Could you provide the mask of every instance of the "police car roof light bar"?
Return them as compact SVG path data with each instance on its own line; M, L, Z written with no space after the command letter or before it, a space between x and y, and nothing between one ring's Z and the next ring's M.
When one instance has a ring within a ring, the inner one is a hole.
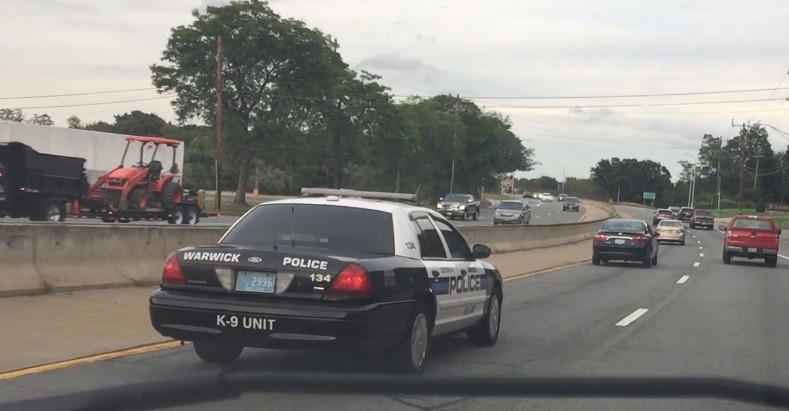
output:
M327 196L350 197L383 200L391 200L405 202L416 203L416 194L363 191L352 190L348 189L316 188L302 188L301 191L302 196Z

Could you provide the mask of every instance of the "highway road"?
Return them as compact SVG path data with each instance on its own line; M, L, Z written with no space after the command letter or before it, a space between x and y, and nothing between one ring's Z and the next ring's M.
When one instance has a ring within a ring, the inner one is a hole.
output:
M789 327L783 317L789 308L789 279L786 259L780 259L777 270L742 260L723 266L721 259L721 232L691 230L687 245L660 245L659 264L649 270L634 264L579 265L505 283L501 335L497 346L482 349L471 347L461 335L435 342L426 376L475 376L479 377L500 376L550 377L555 376L706 376L735 378L774 384L789 383ZM187 346L66 368L0 382L0 403L119 385L165 380L178 381L191 376L240 370L358 373L378 370L377 360L355 354L326 355L321 353L246 350L234 369L202 364ZM590 410L675 409L691 410L762 409L741 403L714 399L537 399L404 396L371 396L270 393L245 395L224 403L207 403L174 408L195 410L236 409L451 410L534 409ZM651 211L623 206L622 210L641 218L649 218Z
M535 225L546 224L560 224L577 222L586 210L583 205L578 213L572 212L562 212L561 207L561 203L557 202L549 203L542 203L538 200L532 200L530 203L532 207L532 217L531 224ZM481 209L480 217L477 221L471 220L464 221L458 220L452 220L453 224L458 227L467 226L473 226L492 225L494 209L490 208ZM224 227L228 227L234 223L238 218L237 216L222 216L218 217L201 218L199 226ZM68 218L65 223L68 224L96 224L105 225L110 223L102 223L100 220L92 218ZM124 224L118 223L112 223L122 225L167 225L166 221L137 221ZM29 223L28 219L22 219L0 218L0 224Z

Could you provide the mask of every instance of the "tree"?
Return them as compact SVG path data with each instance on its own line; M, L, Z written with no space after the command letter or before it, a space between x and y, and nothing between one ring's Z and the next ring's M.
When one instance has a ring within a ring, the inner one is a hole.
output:
M27 121L31 124L35 124L40 125L50 126L54 125L54 122L48 114L44 114L38 115L39 114L34 114L30 120Z
M0 120L14 122L24 122L24 115L21 109L0 109Z
M66 120L68 128L76 129L80 129L83 128L82 125L81 121L76 115L72 115Z
M164 130L168 123L163 119L157 115L152 113L144 113L138 110L114 116L115 120L113 127L116 133L146 136L156 136L161 137L165 135Z
M278 129L277 118L287 118L294 103L313 104L319 90L330 94L335 84L334 79L345 67L336 51L336 45L319 31L307 28L303 22L292 19L282 19L263 1L251 0L247 2L234 2L222 7L208 6L204 15L195 9L192 14L195 19L189 26L180 26L173 29L161 59L163 64L151 66L153 84L162 92L174 92L178 95L173 105L180 120L198 116L209 124L215 124L215 84L217 39L221 37L224 51L224 63L220 69L222 73L223 111L226 126L221 132L234 142L227 154L237 170L236 203L245 203L246 184L253 155L263 150L263 141Z
M657 196L656 204L667 205L673 198L670 172L659 163L649 160L625 159L614 158L601 160L591 170L591 180L605 191L612 200L619 197L620 201L642 202L643 192L655 192Z

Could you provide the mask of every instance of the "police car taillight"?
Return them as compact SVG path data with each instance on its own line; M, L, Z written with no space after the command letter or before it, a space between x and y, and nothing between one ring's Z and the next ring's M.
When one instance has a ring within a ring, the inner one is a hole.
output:
M350 263L343 268L335 278L328 291L328 295L341 296L370 296L372 293L372 285L367 270L355 263Z
M186 283L185 277L184 277L180 266L177 259L177 252L172 252L165 261L162 274L162 283L169 284L176 284L181 285Z

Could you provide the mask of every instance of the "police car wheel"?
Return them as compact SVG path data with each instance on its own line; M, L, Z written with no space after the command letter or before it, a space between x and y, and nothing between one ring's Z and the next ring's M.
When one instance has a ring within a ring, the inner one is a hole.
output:
M424 303L418 302L416 304L405 335L399 346L395 350L392 359L392 367L397 372L412 374L422 374L424 369L430 342L430 315L427 307Z
M501 295L498 288L494 289L488 304L488 312L474 329L468 332L468 337L471 342L476 345L486 347L495 345L497 341L499 333L501 318Z
M203 342L195 341L193 344L195 352L200 359L206 362L222 364L231 364L237 360L243 350L243 346L233 344L223 343Z

